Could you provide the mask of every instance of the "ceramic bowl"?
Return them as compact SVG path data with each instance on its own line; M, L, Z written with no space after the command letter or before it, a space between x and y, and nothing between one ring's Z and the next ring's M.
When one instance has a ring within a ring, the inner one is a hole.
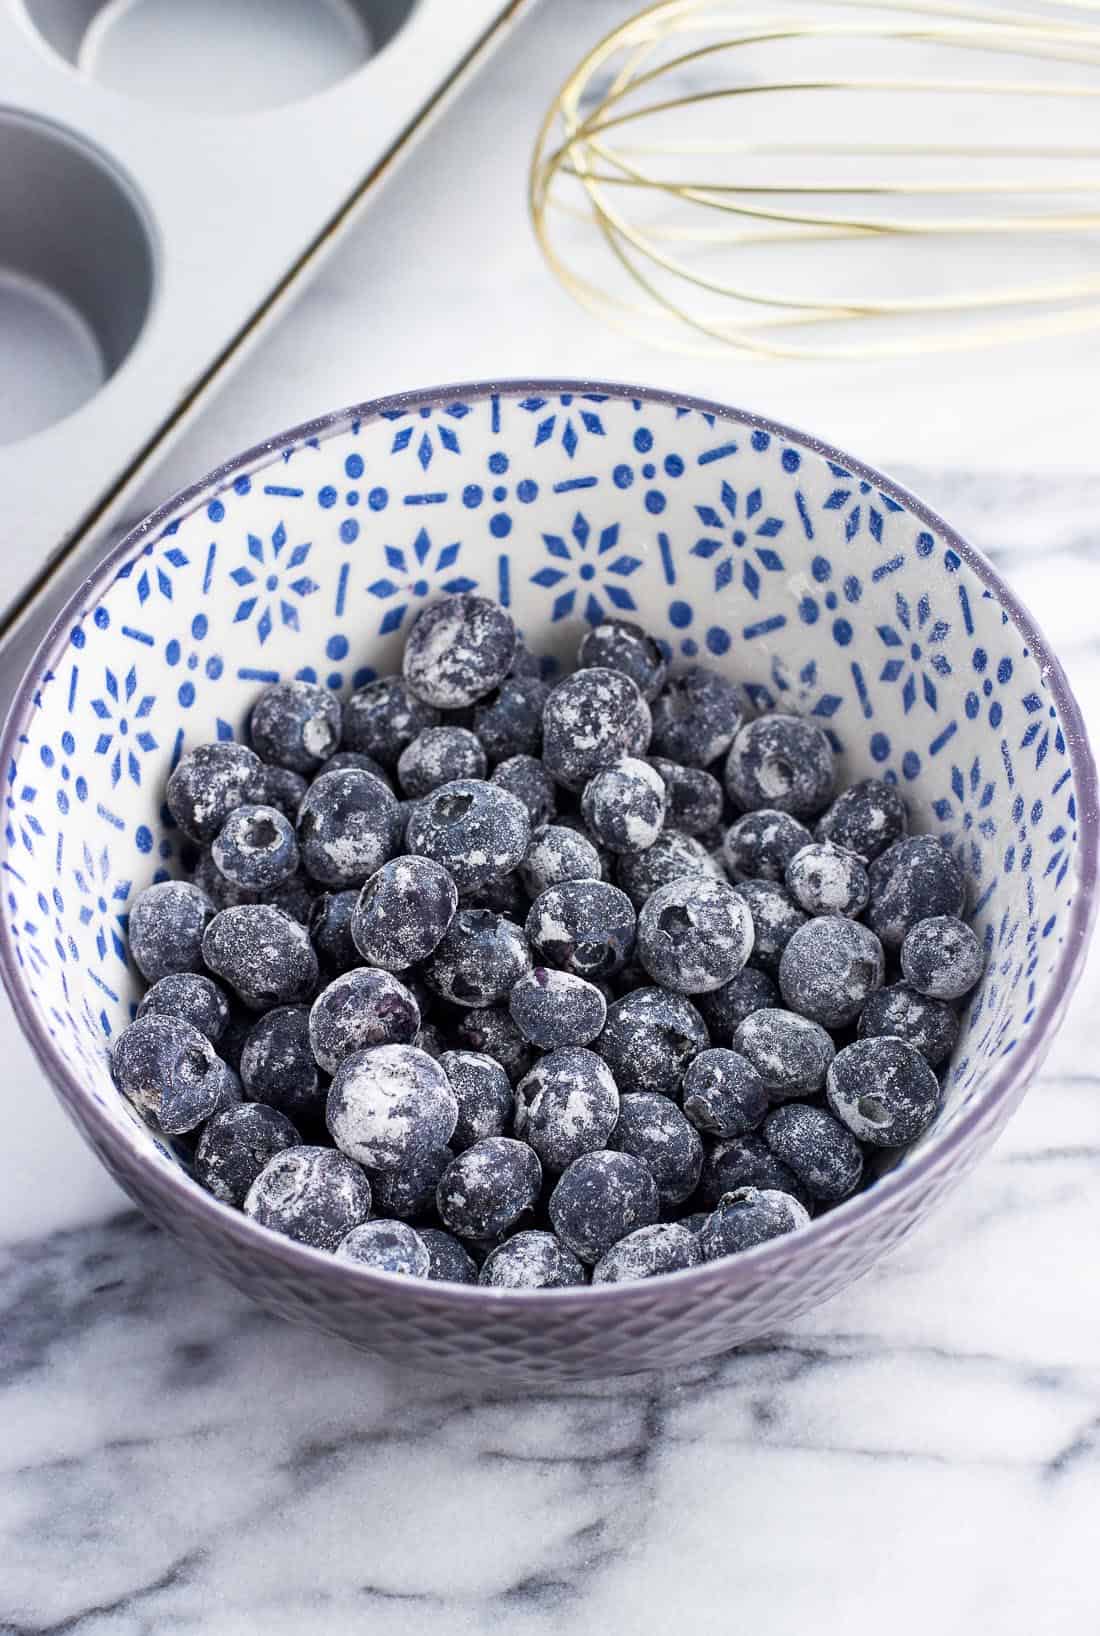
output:
M627 1372L699 1359L786 1324L860 1275L917 1223L995 1138L1047 1050L1083 961L1096 867L1096 780L1079 712L1056 658L992 567L928 509L877 472L809 437L735 409L632 387L559 381L456 386L365 404L291 431L233 460L153 514L112 552L54 627L20 688L6 729L7 819L0 954L13 1005L59 1097L111 1172L145 1212L250 1295L281 1313L405 1361L530 1379ZM161 806L165 776L184 745L240 734L258 688L281 677L314 677L343 692L396 665L409 622L428 598L473 588L508 605L531 645L569 663L585 627L609 612L634 617L667 642L676 661L711 664L743 682L755 706L801 712L827 729L848 779L876 773L904 789L916 828L943 836L966 870L975 924L988 952L986 977L968 1007L940 1121L886 1176L803 1231L735 1258L645 1283L547 1293L489 1291L377 1275L276 1236L202 1191L188 1175L185 1156L142 1125L111 1084L107 1047L130 1018L141 988L126 951L127 909L143 886L177 870L179 839Z

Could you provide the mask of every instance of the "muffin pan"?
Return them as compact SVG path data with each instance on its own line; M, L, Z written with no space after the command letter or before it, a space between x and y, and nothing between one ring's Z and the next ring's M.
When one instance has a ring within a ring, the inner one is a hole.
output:
M0 0L0 480L6 525L0 563L0 618L98 510L107 494L253 323L302 257L318 246L348 203L406 141L464 63L522 9L511 0L168 0Z

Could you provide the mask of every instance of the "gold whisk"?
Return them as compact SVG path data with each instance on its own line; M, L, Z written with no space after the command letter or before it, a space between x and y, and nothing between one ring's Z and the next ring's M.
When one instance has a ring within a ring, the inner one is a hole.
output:
M557 276L577 299L617 326L665 347L705 354L730 348L773 357L863 358L931 350L958 350L1026 336L1053 336L1100 325L1100 28L1100 0L1070 0L1053 14L937 4L921 0L772 0L758 11L749 0L663 0L611 33L571 74L542 125L530 172L530 204L538 241Z

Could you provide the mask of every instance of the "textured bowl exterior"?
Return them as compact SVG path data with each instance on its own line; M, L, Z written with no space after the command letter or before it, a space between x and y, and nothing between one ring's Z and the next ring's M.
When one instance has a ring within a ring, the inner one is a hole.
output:
M96 571L55 626L16 696L5 734L7 801L0 958L16 1012L63 1104L105 1164L139 1206L242 1290L278 1312L409 1362L536 1381L625 1372L690 1362L782 1326L858 1277L920 1220L995 1138L1046 1051L1080 969L1091 921L1097 834L1095 775L1078 710L1056 660L992 567L923 506L881 475L803 435L734 409L637 388L578 382L521 382L450 387L360 406L290 432L233 461L147 519ZM946 1110L931 1132L871 1188L790 1237L729 1260L645 1283L553 1292L494 1291L389 1278L275 1236L201 1191L187 1173L186 1154L145 1128L113 1088L106 1053L141 992L125 947L126 910L141 887L178 869L178 836L159 804L164 778L185 744L240 735L255 691L267 680L306 674L345 691L396 664L406 628L424 599L471 587L507 603L532 647L569 663L584 627L611 612L638 619L666 641L676 663L706 662L743 681L753 705L808 714L829 731L847 779L876 773L905 789L916 828L941 833L963 864L988 963L949 1072Z

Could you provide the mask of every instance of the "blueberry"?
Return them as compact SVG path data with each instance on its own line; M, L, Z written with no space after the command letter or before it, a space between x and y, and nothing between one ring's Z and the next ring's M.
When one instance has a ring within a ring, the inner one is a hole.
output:
M308 788L308 783L305 777L291 769L265 764L261 767L259 779L252 796L253 803L273 807L294 823L296 819L298 810Z
M551 691L543 712L543 760L555 781L578 793L595 773L625 757L643 756L649 745L652 724L649 708L634 683L614 670L596 667L574 672Z
M977 985L984 969L984 956L981 944L971 927L954 916L940 915L918 922L907 934L901 948L900 961L904 976L911 986L929 998L947 1001L960 999Z
M714 1048L701 1052L690 1064L683 1081L683 1105L685 1116L701 1131L724 1140L745 1135L761 1124L770 1106L767 1088L753 1064L738 1052L725 1048Z
M897 842L873 861L870 867L870 898L866 919L887 950L899 950L908 932L920 921L937 916L960 916L965 902L965 881L956 859L937 838L929 835L916 835Z
M688 835L704 834L720 822L723 810L723 792L721 784L711 773L699 768L684 766L661 757L651 756L648 761L662 780L666 789L666 805L665 822L671 828Z
M438 1213L445 1226L459 1237L484 1242L497 1240L533 1211L541 1190L542 1176L538 1157L526 1143L507 1137L490 1137L478 1142L454 1158L439 1181L436 1200Z
M366 754L379 762L386 770L395 768L401 752L424 728L439 725L440 712L413 694L400 676L387 676L371 682L352 693L343 707L342 746L344 750Z
M414 995L388 971L358 967L337 977L322 990L313 1003L310 1013L310 1039L315 1059L323 1071L334 1075L346 1056L374 1045L411 1043L420 1027L420 1012Z
M952 1054L959 1035L961 1021L949 1004L923 995L906 983L898 983L880 989L870 996L860 1016L858 1030L860 1037L892 1036L901 1039L917 1050L933 1068L938 1067Z
M811 1219L803 1206L789 1193L745 1187L726 1194L697 1236L697 1241L705 1261L712 1261L736 1254L807 1225Z
M364 883L351 919L351 936L364 961L389 970L400 971L428 958L436 950L454 919L458 905L458 892L453 878L442 865L428 858L405 856L386 863Z
M337 749L341 735L341 709L338 697L328 689L305 681L290 681L267 686L260 694L251 712L250 736L253 749L266 762L304 774L312 773Z
M303 1145L286 1149L272 1157L251 1186L243 1204L244 1212L262 1225L313 1248L334 1251L350 1230L366 1221L372 1208L370 1183L361 1168L344 1155L329 1148Z
M347 888L361 884L396 853L400 847L400 823L398 803L389 788L371 774L350 768L320 775L310 787L299 811L297 832L303 867L316 882L332 888Z
M229 1021L217 1044L218 1054L239 1073L242 1052L247 1036L256 1023L256 1016L244 1008L233 997L230 1007Z
M530 651L521 638L517 637L515 650L509 672L510 676L541 678L548 667L553 670L556 661L552 661Z
M323 1115L325 1097L310 1043L308 1007L288 1006L271 1010L253 1024L244 1042L240 1057L240 1073L247 1095L254 1100L271 1106L295 1120Z
M477 909L486 910L519 924L524 922L531 902L523 889L517 873L513 872L472 890L460 894L459 905L461 909Z
M204 892L192 884L178 881L165 881L148 887L138 894L130 909L128 927L130 952L140 972L151 984L170 974L202 971L203 965L203 937L215 913L214 906Z
M724 770L727 793L746 811L762 808L775 808L802 818L819 814L832 798L835 780L834 754L824 730L815 724L795 716L779 714L757 718L742 727L732 745Z
M558 1181L549 1200L549 1217L558 1236L584 1263L595 1264L614 1244L636 1229L655 1223L659 1215L659 1198L656 1183L646 1164L631 1154L609 1150L584 1153L571 1164Z
M403 750L397 764L397 775L403 793L410 799L420 799L443 785L462 779L485 779L488 767L485 751L473 733L464 728L444 725L425 729Z
M786 1007L832 1030L854 1023L870 994L883 985L885 960L881 943L869 928L853 920L838 915L816 917L793 933L784 950L779 967L779 985Z
M189 972L170 974L158 980L146 993L139 1004L136 1015L138 1019L153 1013L177 1018L194 1026L213 1044L217 1045L229 1023L230 1013L228 1000L222 989L208 977Z
M519 755L538 756L542 741L542 713L551 689L538 678L509 676L502 681L498 690L475 707L472 726L491 763L498 763Z
M513 871L522 860L530 840L530 823L524 805L507 791L482 780L458 780L433 792L413 813L406 828L406 847L411 853L432 859L450 872L460 892L480 887Z
M553 824L543 824L533 830L527 850L518 870L519 876L529 894L535 899L551 887L573 880L601 880L602 874L599 853L590 841L572 828Z
M703 1146L697 1131L670 1097L648 1090L623 1095L621 1101L618 1121L607 1143L610 1149L630 1154L644 1162L656 1184L661 1205L667 1208L682 1203L694 1192L699 1182L703 1160Z
M112 1048L111 1065L116 1083L124 1096L165 1134L178 1135L193 1130L217 1110L235 1076L227 1064L217 1057L210 1041L188 1022L154 1013L130 1024L120 1033Z
M497 765L490 778L490 783L516 797L525 807L533 831L551 821L555 816L557 803L555 786L541 761L530 754L515 754Z
M441 1228L418 1228L421 1240L427 1248L429 1259L427 1278L432 1281L472 1285L478 1283L478 1266L458 1239Z
M202 1187L224 1202L240 1208L255 1179L275 1154L301 1143L301 1138L292 1122L274 1108L255 1102L245 1102L219 1111L204 1126L195 1151L194 1175Z
M461 908L425 967L424 979L431 990L453 1004L477 1008L489 1007L506 1000L515 984L531 969L531 955L524 932L509 920L488 910Z
M661 691L667 677L667 663L657 642L638 625L626 620L610 617L590 629L581 640L577 657L578 669L603 668L618 672L631 680L646 701L652 702Z
M749 1060L760 1075L773 1101L785 1101L811 1095L820 1089L835 1052L834 1044L826 1030L815 1021L785 1010L768 1008L753 1012L738 1028L734 1036L734 1049Z
M554 1234L542 1231L527 1230L517 1233L490 1252L482 1266L478 1282L484 1286L503 1289L535 1289L571 1287L587 1283L587 1275L582 1262Z
M502 1066L493 1058L481 1052L448 1050L438 1059L450 1083L458 1104L458 1118L451 1140L452 1149L457 1153L488 1137L510 1134L513 1116L514 1098L511 1084Z
M582 1047L564 1047L542 1056L515 1089L515 1133L532 1147L546 1171L563 1172L580 1154L604 1148L619 1115L619 1095L614 1079L605 1062L597 1054Z
M456 1047L462 1050L488 1055L500 1064L513 1084L526 1074L532 1062L531 1048L504 1007L491 1007L485 1009L465 1010L455 1020L452 1032Z
M222 910L211 920L203 939L203 956L208 969L229 984L245 1004L256 1011L312 999L320 971L306 928L281 910L261 903Z
M869 875L863 861L855 854L826 841L810 843L797 853L787 866L785 881L788 892L801 909L812 915L840 915L853 917L859 915L867 905L870 893Z
M906 803L896 787L874 778L867 778L845 789L819 818L815 830L816 839L833 842L870 862L908 833L908 816Z
M596 773L586 784L581 799L582 817L598 843L615 854L641 852L652 846L663 828L667 792L661 777L648 762L627 757Z
M603 978L623 966L634 948L636 913L625 893L601 881L583 880L561 883L538 895L526 919L526 933L534 951L543 961L588 979Z
M230 812L240 805L253 801L262 775L261 761L249 748L230 741L220 741L198 746L184 754L168 778L165 793L166 804L178 827L194 841L210 841L221 829Z
M554 820L556 826L569 829L586 840L596 851L600 867L600 878L611 880L614 857L597 839L585 823L579 812L559 811Z
M326 1117L328 1129L338 1148L371 1170L400 1170L424 1158L428 1152L448 1143L457 1123L458 1104L443 1068L428 1054L408 1044L386 1044L353 1053L342 1061L329 1088Z
M736 1030L744 1020L756 1010L779 1007L780 1001L778 986L768 974L748 965L739 975L718 989L696 997L696 1004L716 1045L731 1045Z
M689 877L662 886L647 900L638 917L637 947L639 960L655 981L679 993L696 994L719 988L741 972L753 947L753 920L743 900L730 885L703 877Z
M392 790L390 771L374 757L361 751L347 750L340 750L326 759L318 770L316 776L322 776L332 771L352 769L368 772L377 778Z
M416 1278L427 1278L430 1265L429 1251L419 1234L404 1222L399 1220L373 1219L353 1227L336 1247L335 1254L338 1259L355 1263L375 1271Z
M269 806L247 804L236 808L228 817L211 847L213 861L222 875L236 885L258 891L274 888L288 880L299 868L299 854L294 828L281 811Z
M222 874L214 861L211 848L206 847L201 850L192 873L191 884L204 893L216 910L262 901L265 894L238 886Z
M789 813L766 807L744 814L730 826L723 839L723 861L733 880L762 880L782 882L791 860L813 840L810 831Z
M776 1158L759 1134L755 1133L714 1144L705 1155L700 1185L700 1200L708 1210L713 1210L724 1194L744 1187L750 1187L788 1192L806 1207L809 1203L809 1196L796 1176Z
M680 1223L657 1223L636 1230L614 1244L595 1265L592 1275L592 1283L613 1283L639 1280L696 1266L702 1263L702 1252L696 1235Z
M498 687L508 673L515 654L517 638L513 621L503 608L483 597L465 593L447 596L424 607L411 626L405 646L402 669L406 685L416 697L437 708L452 710L471 705Z
M537 966L515 984L509 996L509 1008L512 1016L526 1039L543 1049L552 1051L565 1046L586 1046L602 1031L607 1015L607 1005L603 994L591 983L570 973Z
M792 901L782 885L764 880L746 880L738 883L736 890L747 907L753 923L753 946L750 958L753 965L771 975L777 974L784 949L795 932L807 923L808 917Z
M728 750L741 725L743 710L738 688L721 674L701 666L695 666L672 678L653 706L653 753L684 765L703 768L709 765Z
M439 1025L431 1023L425 1023L419 1029L412 1042L417 1048L424 1051L438 1061L447 1049L447 1040Z
M849 1196L859 1185L863 1169L862 1149L847 1128L824 1109L792 1101L773 1110L765 1120L762 1134L769 1148L797 1177L811 1197L822 1203L835 1203Z
M360 956L352 936L352 920L360 895L354 887L336 892L323 892L313 899L309 924L309 932L322 969L331 974L340 974L360 962Z
M688 877L701 877L725 882L726 878L722 868L697 838L666 828L651 847L639 853L619 855L616 865L616 880L638 910L661 887Z
M282 910L300 924L308 928L311 923L316 886L299 872L277 886L260 894L260 901Z
M935 1073L922 1056L903 1040L887 1037L862 1038L839 1052L828 1070L826 1096L832 1112L858 1139L876 1147L897 1147L913 1141L927 1129L940 1110L943 1095Z
M671 1097L678 1095L686 1067L694 1055L709 1044L707 1029L696 1007L684 997L654 986L635 989L609 1006L605 1027L594 1047L608 1064L621 1091L655 1091Z

